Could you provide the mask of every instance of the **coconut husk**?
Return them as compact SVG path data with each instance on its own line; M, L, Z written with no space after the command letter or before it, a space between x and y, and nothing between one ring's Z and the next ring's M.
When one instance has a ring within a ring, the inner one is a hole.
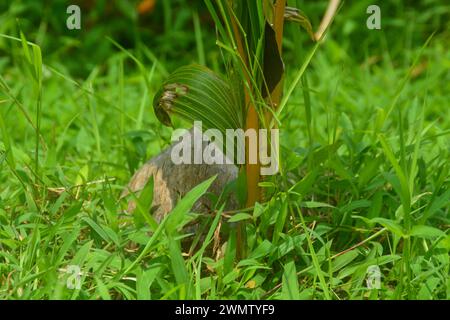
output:
M219 196L227 184L237 178L238 173L238 169L235 165L225 164L221 165L217 164L174 164L171 158L172 149L181 142L176 142L156 156L144 164L133 176L127 186L122 193L121 198L128 196L130 192L134 192L137 196L146 185L152 175L154 178L154 187L152 207L153 215L156 221L160 222L175 206L178 200L184 196L194 187L212 176L217 175L215 180L207 191ZM205 194L193 206L192 211L199 213L208 213L211 209L211 201ZM231 193L226 203L226 210L233 210L238 208L236 197ZM136 206L134 200L129 200L127 212L132 213ZM203 150L209 144L205 142L202 144ZM215 147L215 152L223 153L220 149ZM194 154L194 145L191 149L191 154ZM192 130L187 134L193 135Z

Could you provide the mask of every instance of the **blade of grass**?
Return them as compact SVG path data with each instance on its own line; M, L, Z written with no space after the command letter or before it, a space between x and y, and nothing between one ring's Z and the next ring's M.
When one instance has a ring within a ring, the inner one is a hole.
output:
M326 282L323 274L324 274L320 266L319 260L318 260L316 252L312 243L311 236L306 225L301 209L296 202L295 204L296 208L301 221L302 227L305 233L314 267L317 273L319 279L320 285L323 291L326 300L331 300L331 297L328 286ZM292 215L294 216L294 212L291 203L289 203L289 207Z
M198 14L195 10L193 14L194 29L196 44L197 48L198 60L200 64L206 66L206 62L204 48L202 34L200 22Z

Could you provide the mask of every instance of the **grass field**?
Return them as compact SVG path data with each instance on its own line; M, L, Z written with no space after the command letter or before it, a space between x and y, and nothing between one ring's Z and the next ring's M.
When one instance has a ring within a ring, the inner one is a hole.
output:
M127 203L117 199L137 167L169 145L171 130L157 122L151 106L153 96L169 73L185 63L198 62L218 71L222 69L214 35L201 2L180 1L159 1L151 16L137 16L133 6L118 9L120 19L109 19L101 3L86 13L81 30L65 30L65 3L56 1L51 7L24 0L0 5L0 299L450 299L450 178L450 95L449 6L442 1L418 1L408 7L401 1L390 1L382 7L382 30L368 30L365 24L368 1L344 3L324 43L319 47L306 72L307 79L295 88L281 117L282 172L262 185L270 196L264 202L229 217L218 210L202 220L208 237L200 249L182 253L178 245L183 235L179 227L200 216L189 212L189 205L206 190L204 183L187 195L176 209L177 219L167 219L155 229L139 217L123 214ZM287 70L285 89L291 84L312 45L307 34L294 25L287 25L284 45ZM207 253L217 239L216 229L240 221L246 221L246 258L236 260L236 235L231 231L224 254L219 259ZM298 1L316 27L328 2ZM373 266L381 276L379 289L368 289L365 279ZM145 211L150 204L141 198ZM77 283L78 268L82 276Z

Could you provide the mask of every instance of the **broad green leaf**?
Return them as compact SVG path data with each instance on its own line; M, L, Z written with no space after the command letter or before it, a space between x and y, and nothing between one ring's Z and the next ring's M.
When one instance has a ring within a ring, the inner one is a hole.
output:
M101 238L107 242L110 242L111 240L110 238L103 228L95 222L95 221L88 217L85 217L81 219L86 222Z
M434 238L438 238L442 236L445 236L445 233L441 230L434 227L423 225L417 225L412 227L410 232L410 236L415 237L424 238L428 238L432 239Z
M64 214L62 218L65 221L67 221L73 218L80 213L83 203L82 201L78 202L75 202L72 206L65 210Z
M355 210L356 209L362 208L366 208L371 206L371 201L364 199L360 200L356 200L351 202L350 203L339 208L341 212L351 212Z
M253 216L255 219L259 217L264 211L264 205L263 207L260 203L256 202L254 206L253 215Z
M144 229L141 229L137 230L127 236L128 239L138 244L142 245L146 245L151 237L151 235Z
M62 235L63 243L59 250L57 258L55 260L54 265L57 266L60 264L67 252L70 248L77 238L80 232L80 229L77 225L71 233L66 233Z
M276 188L276 187L275 183L267 181L262 182L258 183L258 186L262 188Z
M180 68L170 75L156 94L153 101L153 105L155 113L159 121L168 126L172 126L171 116L176 115L186 120L195 121L202 121L203 130L212 129L217 129L224 133L226 129L234 129L243 128L243 107L232 87L229 82L223 79L208 68L198 65L188 65Z
M450 251L450 234L448 235L439 242L439 247L441 247L445 249ZM450 288L449 289L450 291Z
M420 220L421 223L424 223L427 219L435 214L439 209L444 207L446 206L450 206L450 189L447 190L447 191L440 195L435 197L429 205L425 211L422 218Z
M382 218L376 217L378 218L368 219L368 218L356 215L352 215L352 218L360 219L369 225L372 225L376 223L380 224L391 232L399 236L400 237L404 237L405 235L403 228L399 223L395 221L390 219Z
M342 269L338 274L337 279L343 279L355 273L358 269L361 270L366 270L368 266L372 265L376 265L381 266L398 260L402 258L398 255L387 255L383 256L369 259L363 262L355 264L353 264Z
M150 300L151 298L150 287L161 269L161 267L151 267L150 269L143 271L145 270L139 270L139 272L136 277L136 291L137 299L140 300Z
M178 202L174 209L169 213L166 225L166 229L169 234L173 234L176 230L176 229L182 221L184 217L189 211L195 203L208 189L214 180L215 180L216 176L213 176L195 187L190 191L181 199Z
M420 289L418 293L418 300L433 300L434 296L434 291L441 281L439 278L435 277L429 277L427 280L420 284Z
M111 240L113 241L116 246L120 247L120 240L118 235L113 229L106 225L102 227L104 231Z
M237 264L237 268L246 267L248 266L253 267L257 266L257 267L261 266L261 262L256 261L258 260L252 259L242 259L244 260L240 260Z
M297 277L295 265L293 261L291 261L284 266L284 270L282 280L282 295L283 299L290 300L299 300L300 298L299 294L298 279Z
M80 248L79 248L76 254L73 259L72 258L71 264L74 265L82 266L92 246L93 242L93 240L87 242Z
M281 209L277 217L277 218L274 229L273 238L272 242L276 245L285 225L287 215L288 211L288 202L285 198L282 204Z
M78 174L75 180L75 185L79 186L80 185L84 184L87 180L89 175L89 167L88 165L84 165L78 172Z
M333 272L335 272L341 269L347 265L355 259L359 254L357 250L352 250L350 251L345 253L339 256L334 260L332 264L332 268Z
M249 256L249 258L257 259L258 258L265 256L269 254L273 248L273 245L268 240L264 240Z
M108 286L102 281L100 277L96 277L94 278L97 285L96 292L98 293L102 300L111 300L111 295L110 297Z
M133 213L134 220L137 226L140 227L143 225L143 221L146 221L148 225L152 228L152 231L156 230L158 225L154 218L152 217L151 212L151 207L153 199L154 179L153 175L152 175L138 198L132 193L133 198L136 202L136 209Z
M161 222L158 226L154 233L149 240L144 248L136 259L125 269L121 272L121 276L125 275L126 274L130 271L145 257L152 248L153 245L159 237L165 228L167 220L168 220L168 216L166 216Z
M27 61L31 64L32 62L31 57L28 46L28 41L27 41L25 36L23 32L21 30L20 32L20 36L22 44L22 50Z
M326 203L313 201L306 201L301 203L301 207L311 208L315 208L326 207L333 208L335 207L331 205Z
M236 228L232 228L226 245L225 256L224 254L223 270L224 274L228 274L232 270L234 261L236 256Z
M228 284L236 279L239 275L239 271L237 269L233 269L231 272L224 276L223 281L224 284Z
M392 220L384 218L374 218L369 221L376 223L377 223L388 229L388 230L397 235L400 237L402 237L406 234L404 234L402 226L400 225L396 222Z
M402 168L396 158L390 146L383 135L379 135L379 139L386 156L391 163L398 178L400 182L401 191L400 195L404 209L408 209L408 214L405 218L406 222L409 223L409 210L411 203L411 196L408 183L407 178Z
M187 285L189 280L189 274L186 268L185 262L181 250L179 240L175 240L173 237L169 236L168 241L169 250L171 263L172 265L172 270L174 274L176 281L178 285Z
M314 170L305 175L302 179L293 186L290 188L289 192L294 192L303 195L309 192L315 182L318 175L318 171L319 170L315 169Z
M234 214L228 221L229 222L236 222L249 219L252 219L252 215L245 213L236 213L238 214Z

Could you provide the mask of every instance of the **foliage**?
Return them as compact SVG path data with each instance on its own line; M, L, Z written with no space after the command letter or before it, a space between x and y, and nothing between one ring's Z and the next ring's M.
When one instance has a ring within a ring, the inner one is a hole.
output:
M31 12L42 5L34 1L11 1L0 14L0 268L0 299L219 299L449 299L450 204L448 103L450 96L447 4L439 1L419 1L416 8L394 0L383 6L382 31L365 30L367 0L345 3L325 41L316 52L310 67L289 96L280 118L282 174L262 184L268 198L234 215L217 206L208 217L190 211L190 205L206 190L209 180L193 189L174 210L175 216L158 224L148 219L123 214L125 203L116 201L123 187L138 166L166 146L172 130L160 124L150 107L153 98L170 72L203 56L205 65L219 75L227 72L215 48L216 35L208 18L203 17L206 7L190 8L187 1L163 1L174 5L170 8L158 1L157 9L166 28L147 44L138 34L155 33L156 27L142 30L138 21L130 20L133 32L122 40L112 29L110 36L123 45L123 51L98 33L96 26L79 35L64 30L65 37L59 33L66 20ZM286 26L284 44L285 88L289 89L301 71L304 59L314 46L307 33L294 23ZM236 260L237 237L232 228L228 238L218 239L216 230L245 220L247 258ZM198 248L184 251L182 227L194 220L201 222L207 239L191 235ZM302 10L316 27L327 2L288 1ZM368 290L365 283L367 268L376 264L381 270L381 289ZM73 280L70 266L76 266L82 271L80 289L68 289L66 280ZM151 185L139 200L142 213L149 209ZM218 258L210 253L219 240L227 242ZM69 61L76 42L79 60ZM79 37L90 38L91 46L83 47ZM102 12L99 8L91 10L93 16ZM106 31L106 24L98 23Z

